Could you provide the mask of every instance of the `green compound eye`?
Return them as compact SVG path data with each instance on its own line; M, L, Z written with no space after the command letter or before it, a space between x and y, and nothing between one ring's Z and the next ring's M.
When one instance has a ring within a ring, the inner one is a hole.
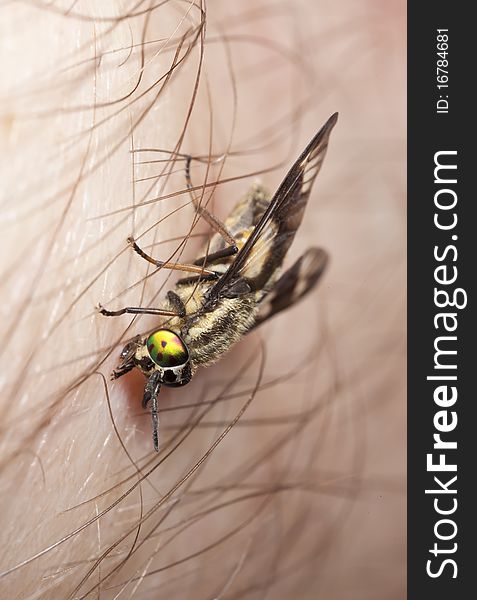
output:
M163 368L172 367L183 365L187 362L189 357L187 349L185 345L178 335L171 331L165 329L161 329L150 335L146 343L149 354L154 363Z

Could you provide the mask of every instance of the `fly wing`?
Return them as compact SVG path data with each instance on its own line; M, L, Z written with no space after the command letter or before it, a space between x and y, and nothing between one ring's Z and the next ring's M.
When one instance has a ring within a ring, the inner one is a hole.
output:
M229 268L209 291L206 302L213 304L220 297L232 297L259 290L266 290L267 283L281 265L290 245L301 222L312 186L324 160L330 134L337 121L338 113L334 113L311 141L287 174L258 223Z
M280 277L266 297L260 305L260 309L255 322L254 328L260 325L278 313L292 306L311 291L319 281L326 268L328 261L328 255L324 250L317 248L310 248L284 273Z

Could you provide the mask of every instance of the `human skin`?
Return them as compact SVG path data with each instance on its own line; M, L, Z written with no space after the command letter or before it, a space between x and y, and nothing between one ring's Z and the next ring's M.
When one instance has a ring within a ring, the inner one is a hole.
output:
M125 8L116 3L10 4L1 7L0 29L2 76L0 126L2 157L1 396L2 539L0 596L14 598L120 597L155 598L403 598L405 594L405 515L403 485L405 465L404 352L404 26L401 3L347 2L336 6L323 2L264 5L208 3L206 36L201 42L200 12L184 2L168 3L151 11L152 1ZM332 261L319 286L307 299L248 336L216 365L200 372L186 388L161 391L161 454L153 453L149 415L140 408L145 380L137 370L112 383L109 379L125 341L158 325L157 317L102 317L94 307L157 306L173 280L165 270L157 273L127 246L130 234L156 258L192 262L204 242L207 225L196 221L186 192L183 153L212 157L210 168L196 161L191 171L194 185L237 178L205 189L203 202L223 219L256 178L273 190L314 133L336 109L341 115L287 264L291 264L310 244L326 247ZM171 163L172 149L180 158Z

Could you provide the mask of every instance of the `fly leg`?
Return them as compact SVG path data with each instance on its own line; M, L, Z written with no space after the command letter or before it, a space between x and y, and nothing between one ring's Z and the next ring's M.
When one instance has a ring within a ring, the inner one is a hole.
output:
M182 315L176 311L171 311L160 308L131 307L125 307L121 309L115 311L111 311L106 309L100 304L98 304L98 310L102 315L110 317L120 316L126 314L142 314L159 316L170 317L179 317Z
M218 277L215 271L209 270L196 264L185 264L174 262L166 262L157 260L152 257L143 251L134 240L131 236L127 240L137 254L139 254L143 259L157 267L174 270L184 271L200 275L204 274L208 276L217 278Z
M195 195L190 173L191 156L187 156L185 169L186 173L186 182L192 201L197 213L208 223L213 230L221 236L228 245L224 248L208 255L195 260L193 264L184 264L173 262L165 262L154 259L140 248L133 238L129 237L127 241L138 254L144 259L157 267L162 268L185 271L201 276L205 276L209 279L219 278L216 272L205 267L216 261L233 255L238 252L238 247L235 240L222 222L205 208L201 206L199 201Z
M112 380L119 378L133 369L135 365L134 358L135 353L139 345L141 340L140 336L137 336L125 345L120 355L121 361L117 368L113 370L112 375Z
M186 159L185 169L186 183L194 206L198 215L202 217L216 233L218 233L228 245L224 248L194 261L194 265L201 265L206 266L216 261L227 257L232 256L238 252L238 247L236 241L227 229L225 225L206 208L202 206L194 193L194 187L192 183L190 171L190 165L192 160L192 156L187 156Z
M157 453L159 450L158 425L159 427L158 412L158 405L157 400L161 386L160 376L162 375L156 370L149 378L146 384L142 404L143 408L146 408L150 403L151 411L152 433L154 449Z
M120 316L126 314L143 314L168 317L178 317L183 318L187 312L184 304L180 297L172 290L167 293L167 297L171 306L172 306L173 310L168 310L160 308L134 307L126 307L113 311L105 309L100 303L98 306L98 310L102 315L110 317ZM126 358L122 356L123 359Z

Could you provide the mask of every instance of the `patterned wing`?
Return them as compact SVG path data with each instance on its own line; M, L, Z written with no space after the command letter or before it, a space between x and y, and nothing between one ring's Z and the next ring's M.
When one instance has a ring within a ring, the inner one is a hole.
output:
M334 113L311 141L287 174L258 223L229 268L219 279L207 294L206 305L213 304L218 298L239 296L252 291L262 290L267 291L267 283L280 267L301 222L312 186L324 160L330 134L337 121L338 113Z
M266 297L260 305L260 309L255 322L254 328L260 325L278 313L292 306L300 300L312 290L317 284L326 268L328 261L328 256L326 252L319 248L310 248L280 277Z

